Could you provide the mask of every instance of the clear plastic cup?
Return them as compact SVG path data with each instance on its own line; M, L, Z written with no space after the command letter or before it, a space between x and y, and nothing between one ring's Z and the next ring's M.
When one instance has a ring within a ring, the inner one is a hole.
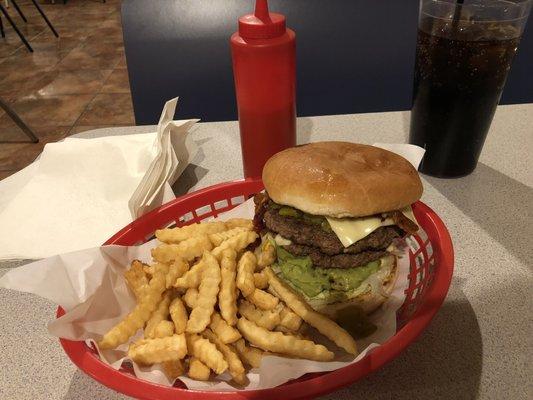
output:
M420 166L420 171L429 175L441 177L459 177L471 173L475 168L499 101L533 1L475 0L465 0L462 5L451 0L420 0L420 6L413 97L410 130L410 143L423 147L427 150Z

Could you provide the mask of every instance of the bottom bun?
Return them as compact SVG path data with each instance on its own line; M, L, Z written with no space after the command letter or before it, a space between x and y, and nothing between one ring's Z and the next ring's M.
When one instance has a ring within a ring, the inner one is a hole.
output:
M344 308L356 306L363 310L367 315L378 309L388 298L392 292L398 275L397 260L395 256L389 256L393 258L389 273L385 275L379 276L379 271L375 274L374 278L371 275L370 279L375 279L374 285L366 283L369 279L361 284L363 285L367 284L367 290L350 299L340 302L327 304L314 301L308 301L315 310L332 318L336 318L337 313Z

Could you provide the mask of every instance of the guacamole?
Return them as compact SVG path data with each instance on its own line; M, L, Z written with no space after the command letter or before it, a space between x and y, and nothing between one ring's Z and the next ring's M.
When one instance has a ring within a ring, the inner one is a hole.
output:
M340 301L346 298L348 292L350 292L358 288L364 280L374 273L378 271L381 265L381 261L377 260L360 267L347 269L333 268L328 269L318 268L313 268L310 257L296 257L281 247L277 246L278 263L277 268L285 280L289 282L293 287L301 292L308 298L313 298L319 295L328 299L328 302L333 302Z

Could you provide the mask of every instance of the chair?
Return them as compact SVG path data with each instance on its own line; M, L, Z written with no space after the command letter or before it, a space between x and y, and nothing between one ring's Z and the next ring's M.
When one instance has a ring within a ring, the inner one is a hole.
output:
M48 26L56 37L60 37L59 36L57 32L48 18L40 6L36 1L37 0L31 0L34 5ZM13 5L23 20L23 21L27 23L27 19L26 18L19 7L16 1L17 0L10 0L13 4Z
M24 122L12 108L0 97L0 106L6 113L16 124L28 137L33 143L38 143L39 141L38 137L35 134Z
M0 11L6 18L21 40L26 47L28 51L33 52L33 49L26 38L12 19L8 13L5 7L0 2ZM46 15L40 6L35 0L31 0L34 5L48 26L56 37L59 37L59 35ZM15 9L23 21L26 23L28 22L26 17L20 8L16 0L11 0L12 3ZM5 32L3 27L3 23L0 14L0 32L2 37L5 37ZM5 0L6 7L9 1Z
M33 52L33 49L23 34L18 28L17 26L8 13L6 9L2 3L0 1L0 11L5 17L8 21L11 26L17 34L29 52ZM0 29L2 37L5 37L5 32L3 27L3 23L0 14ZM16 8L19 12L20 14L20 11L17 6ZM22 20L26 21L25 16Z

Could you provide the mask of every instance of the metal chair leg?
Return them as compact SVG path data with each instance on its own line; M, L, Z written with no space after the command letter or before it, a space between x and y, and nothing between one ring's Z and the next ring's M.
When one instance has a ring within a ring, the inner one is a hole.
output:
M38 137L35 134L22 120L11 107L0 98L0 107L5 111L7 115L11 117L12 119L31 140L34 143L38 143L39 141Z
M57 32L39 5L36 1L37 0L32 0L32 2L35 6L47 24L53 33L56 37L60 37L59 36Z
M0 31L2 38L5 38L5 35L2 19L0 15Z
M11 0L16 10L24 22L26 23L28 22L25 16L22 12L15 0Z
M0 10L4 15L17 34L28 50L28 51L33 52L33 49L28 42L25 37L20 31L14 22L11 18L2 4L0 2Z

